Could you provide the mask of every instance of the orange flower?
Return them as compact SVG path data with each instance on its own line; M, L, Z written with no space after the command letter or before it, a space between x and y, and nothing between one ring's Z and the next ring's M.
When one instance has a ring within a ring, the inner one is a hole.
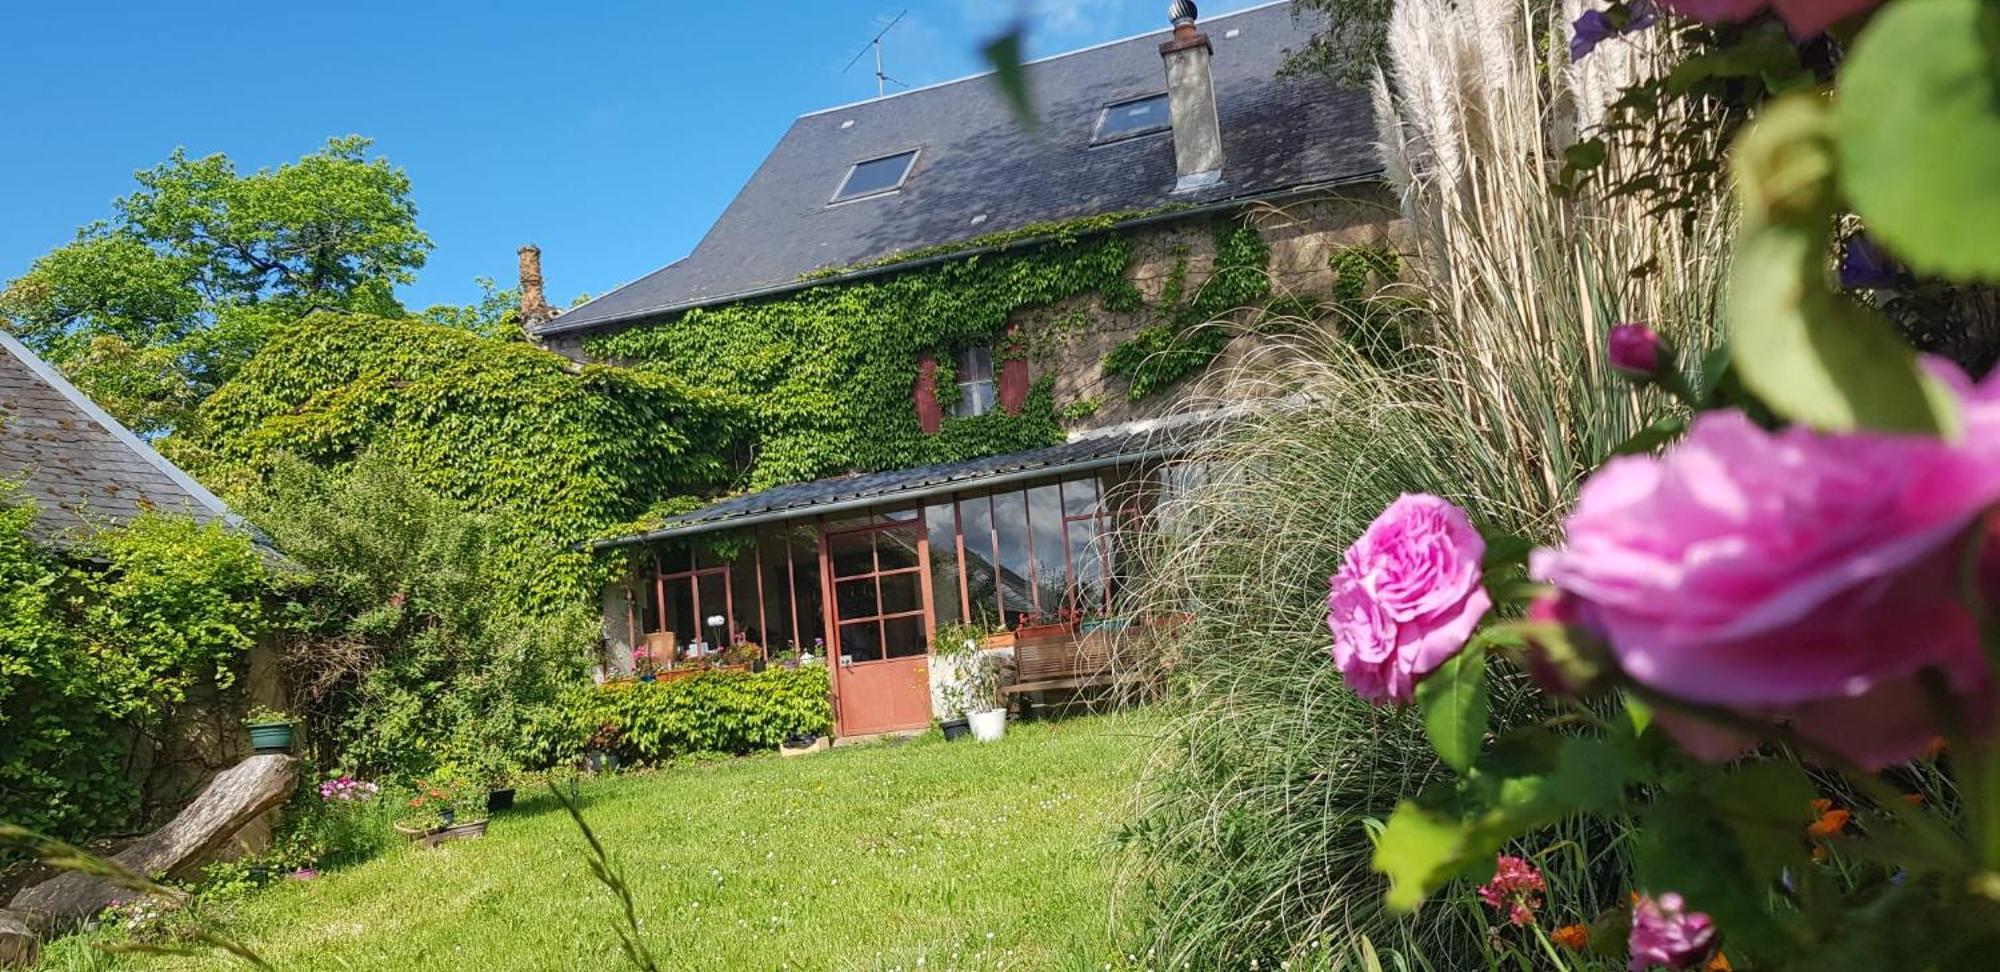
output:
M1905 804L1909 806L1914 807L1922 805L1925 801L1923 794L1914 792L1902 794L1902 799Z
M1580 952L1587 947L1589 940L1589 932L1587 926L1580 924L1570 924L1555 929L1551 934L1551 939L1568 950Z
M1733 972L1733 968L1728 961L1724 953L1718 950L1704 968L1705 972Z
M1851 819L1851 812L1843 809L1825 811L1808 827L1808 836L1815 840L1826 840L1840 835Z
M1833 803L1831 799L1827 798L1818 798L1811 801L1811 809L1815 817L1823 815L1830 811L1833 807Z
M1947 747L1946 740L1941 736L1933 736L1923 753L1925 758L1934 758L1944 753Z

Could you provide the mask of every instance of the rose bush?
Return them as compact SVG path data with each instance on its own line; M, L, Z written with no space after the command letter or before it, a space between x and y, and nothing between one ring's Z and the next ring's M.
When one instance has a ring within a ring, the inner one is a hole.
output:
M1346 552L1341 569L1331 578L1327 620L1334 636L1333 656L1352 690L1378 704L1410 702L1416 682L1460 650L1493 603L1480 582L1485 543L1462 509L1430 494L1408 494L1391 504Z

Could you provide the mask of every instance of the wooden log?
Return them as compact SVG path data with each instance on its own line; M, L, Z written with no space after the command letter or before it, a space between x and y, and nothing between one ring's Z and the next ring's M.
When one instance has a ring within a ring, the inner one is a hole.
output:
M40 937L28 924L25 916L11 911L0 910L0 968L26 968L34 965L39 960L40 946Z
M190 876L260 815L285 802L295 788L295 761L290 755L260 753L217 775L199 797L165 826L112 856L111 861L146 876ZM46 937L70 929L102 911L111 901L135 895L108 879L71 871L18 892L7 908L25 916L29 928Z

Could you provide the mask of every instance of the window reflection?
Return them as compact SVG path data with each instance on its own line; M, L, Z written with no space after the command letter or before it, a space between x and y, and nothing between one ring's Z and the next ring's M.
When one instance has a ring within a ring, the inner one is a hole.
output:
M965 549L965 576L972 623L990 629L1002 625L999 603L999 569L994 547L992 505L990 497L984 495L960 500L958 506Z
M1027 518L1028 505L1025 493L1014 491L996 494L992 497L994 526L997 534L998 560L998 582L1005 624L1010 627L1017 626L1023 618L1035 612L1034 589L1034 566Z
M961 589L958 558L955 507L948 503L927 507L924 514L931 572L932 608L936 623L941 626L958 622L961 616Z

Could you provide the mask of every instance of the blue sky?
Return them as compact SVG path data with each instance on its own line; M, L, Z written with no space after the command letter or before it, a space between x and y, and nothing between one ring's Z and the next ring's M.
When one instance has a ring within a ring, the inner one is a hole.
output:
M420 224L438 244L416 285L401 294L410 307L473 301L477 275L512 285L515 247L530 240L542 246L551 300L563 304L580 292L598 294L682 256L693 246L798 113L873 96L872 61L841 70L881 25L907 6L909 13L884 42L888 74L916 86L980 71L977 47L1018 17L1028 17L1031 57L1165 27L1166 0L787 0L495 3L357 0L336 4L121 1L36 6L10 15L9 82L0 88L0 118L8 133L0 174L0 280L11 279L135 187L130 176L184 145L192 155L226 152L243 172L279 164L317 148L328 136L361 133L413 179ZM1204 15L1252 5L1252 0L1217 0Z

